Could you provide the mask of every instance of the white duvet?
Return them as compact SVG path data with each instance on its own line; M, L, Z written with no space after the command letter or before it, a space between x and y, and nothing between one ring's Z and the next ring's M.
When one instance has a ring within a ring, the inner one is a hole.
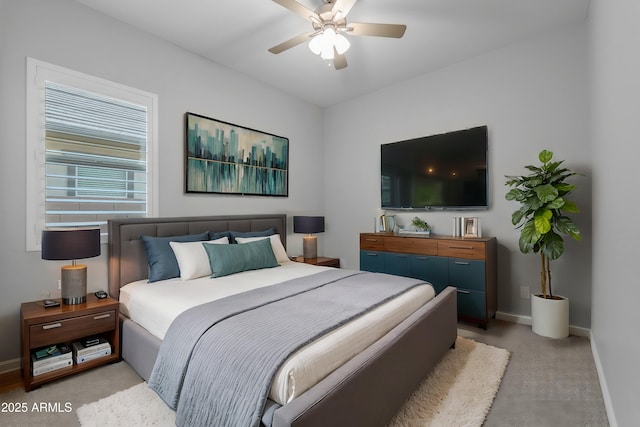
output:
M283 365L275 376L269 397L279 404L285 404L301 394L321 380L327 375L380 338L416 310L434 297L435 293L430 285L416 287L355 320L335 330L293 354ZM280 267L250 271L213 279L207 277L186 281L179 278L151 283L144 280L131 283L120 289L121 312L162 340L172 321L182 312L194 306L245 291L316 273L328 268L293 262L284 262Z

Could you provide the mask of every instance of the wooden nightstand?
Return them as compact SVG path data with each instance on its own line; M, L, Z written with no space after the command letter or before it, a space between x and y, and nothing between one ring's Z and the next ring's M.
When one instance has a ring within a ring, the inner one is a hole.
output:
M311 258L305 259L302 255L297 257L293 258L293 261L306 263L314 265L331 267L340 268L340 259L338 258L319 257L315 258Z
M99 299L92 294L87 294L87 302L74 305L68 305L62 304L57 307L45 308L41 301L30 302L21 304L21 346L22 370L25 390L29 391L46 383L79 372L108 363L118 361L120 357L119 322L119 302L111 298ZM111 343L111 355L79 364L73 363L71 367L67 367L33 377L31 369L31 351L36 348L63 343L70 345L72 342L93 335L101 335Z

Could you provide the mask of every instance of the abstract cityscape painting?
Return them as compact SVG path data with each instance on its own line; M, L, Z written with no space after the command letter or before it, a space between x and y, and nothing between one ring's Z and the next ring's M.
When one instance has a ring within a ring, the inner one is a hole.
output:
M218 193L267 196L288 196L288 150L289 142L287 138L266 133L188 112L186 116L186 193Z

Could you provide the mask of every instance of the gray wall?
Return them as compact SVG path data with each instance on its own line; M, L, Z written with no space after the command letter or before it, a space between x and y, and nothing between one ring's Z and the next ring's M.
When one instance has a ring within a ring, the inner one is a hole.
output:
M530 315L530 300L521 298L520 287L525 286L532 292L539 292L540 261L537 256L520 254L518 247L518 233L511 224L511 213L518 208L517 203L504 200L507 189L504 176L527 173L523 166L538 163L537 155L544 147L554 152L558 160L565 159L567 166L586 175L575 180L578 187L574 198L583 212L574 217L584 236L581 242L565 239L566 249L564 257L552 263L554 291L570 298L571 325L589 328L591 303L591 270L585 267L591 265L591 148L589 134L586 24L581 24L560 32L518 43L358 98L327 110L325 117L325 211L335 224L325 235L327 253L341 257L346 267L357 268L359 264L358 232L373 232L373 217L380 214L379 176L380 144L486 124L489 132L489 182L490 206L488 210L476 212L415 212L397 214L400 221L407 225L415 214L434 224L436 233L450 235L452 216L479 216L483 235L496 236L498 243L498 308L500 312L526 316Z
M637 260L640 231L636 226L640 203L637 186L640 154L639 136L640 132L640 58L638 54L640 3L636 1L591 0L590 13L590 49L591 93L594 184L593 243L593 279L592 344L596 361L602 373L601 380L608 391L605 400L610 415L615 414L610 421L612 426L636 426L640 417L640 341L638 337L640 286L637 271Z
M39 299L43 294L58 295L57 282L63 262L41 260L39 253L25 251L25 77L27 56L158 94L159 98L159 216L257 213L322 214L323 204L316 192L322 193L322 135L322 110L245 77L91 10L71 0L0 0L0 183L2 242L0 265L0 335L4 339L0 351L0 370L16 366L19 355L19 310L21 302ZM184 116L186 110L290 138L289 198L245 197L183 194ZM87 260L89 291L106 288L106 246L101 257ZM295 255L301 253L301 237L293 235L289 239L289 253Z

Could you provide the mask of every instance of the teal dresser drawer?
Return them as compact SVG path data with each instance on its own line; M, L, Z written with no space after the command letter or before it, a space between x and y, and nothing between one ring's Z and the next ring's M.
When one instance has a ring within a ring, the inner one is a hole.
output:
M407 277L411 277L411 256L407 254L397 253L390 253L388 252L384 254L385 272L389 274Z
M429 256L415 255L411 257L411 277L412 277L426 281L432 284L436 293L440 292L447 286L448 280L448 262L447 258L435 256Z
M480 291L485 291L485 263L484 261L455 258L449 258L449 284L456 287L461 288Z
M457 293L457 300L458 314L462 316L473 318L482 319L486 318L486 293L472 290L458 288Z
M371 251L360 251L360 270L372 272L385 272L385 258L383 252Z

